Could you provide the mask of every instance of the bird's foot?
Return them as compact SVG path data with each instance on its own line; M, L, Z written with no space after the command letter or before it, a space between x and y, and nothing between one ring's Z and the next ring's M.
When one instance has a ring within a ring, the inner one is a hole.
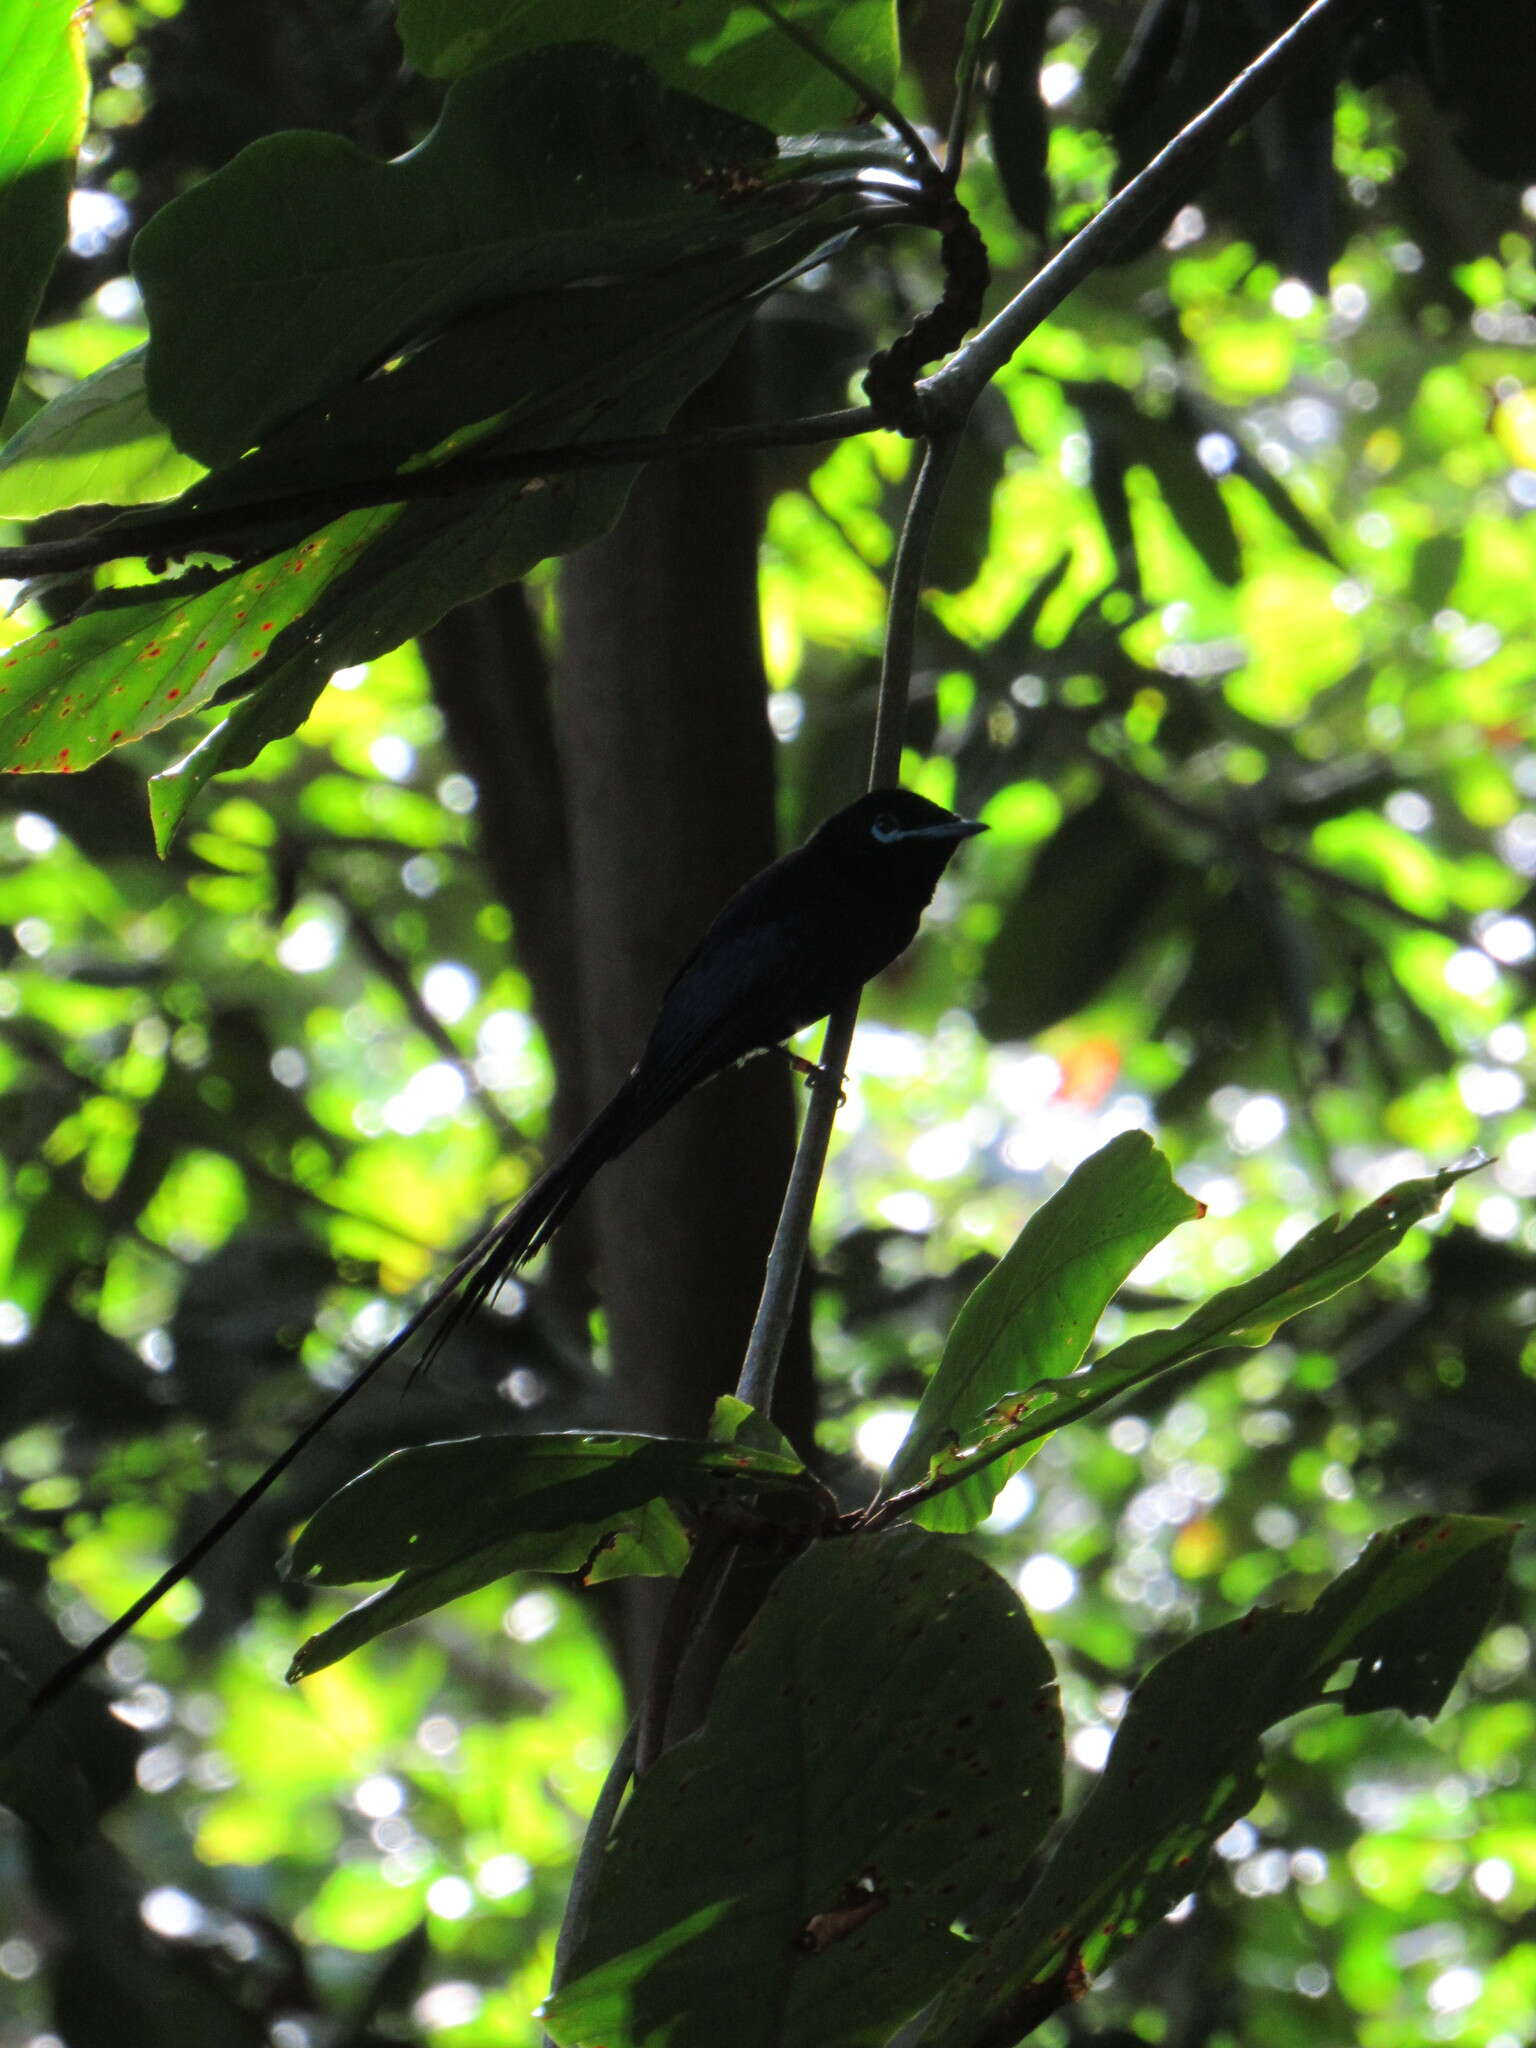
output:
M779 1050L795 1071L804 1077L808 1088L813 1088L819 1085L837 1089L838 1108L846 1105L845 1075L807 1059L788 1048L780 1046Z

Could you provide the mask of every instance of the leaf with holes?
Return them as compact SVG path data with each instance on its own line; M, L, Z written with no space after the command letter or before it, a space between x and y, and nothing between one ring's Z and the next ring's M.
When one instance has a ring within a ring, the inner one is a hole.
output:
M1007 1583L959 1546L912 1530L821 1545L786 1569L724 1668L706 1728L665 1755L637 1786L603 1864L587 1930L566 1983L543 2015L555 2041L632 2048L665 2040L674 2048L872 2048L941 1989L969 1953L953 1926L995 1882L1023 1867L1058 1810L1062 1769L1060 1712L1050 1661Z

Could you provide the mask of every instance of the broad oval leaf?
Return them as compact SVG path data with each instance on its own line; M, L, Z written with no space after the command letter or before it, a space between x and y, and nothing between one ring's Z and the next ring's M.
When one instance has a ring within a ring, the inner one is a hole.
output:
M545 2012L555 2040L632 2048L664 2040L677 2048L872 2048L940 1989L969 1953L952 1925L992 1884L1024 1865L1060 1807L1061 1722L1051 1662L1008 1585L962 1547L909 1530L821 1545L786 1570L724 1669L706 1729L668 1753L638 1785L606 1858L572 1976Z
M855 109L856 95L785 34L750 0L643 0L616 5L613 0L400 0L400 28L408 60L433 76L448 77L552 43L589 39L643 55L665 81L786 135L845 121ZM882 92L895 86L898 59L896 14L891 0L782 0L781 10L843 64Z
M234 460L290 416L384 363L408 342L530 290L643 271L740 249L757 230L788 225L791 209L756 190L776 148L768 131L661 87L644 62L597 45L558 47L473 75L452 87L437 126L418 148L390 163L371 158L338 136L302 131L265 138L155 215L136 239L133 263L150 319L149 398L182 449L213 465Z

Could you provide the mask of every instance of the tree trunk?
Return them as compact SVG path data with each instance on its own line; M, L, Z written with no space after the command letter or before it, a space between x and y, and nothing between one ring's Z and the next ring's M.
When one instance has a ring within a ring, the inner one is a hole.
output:
M759 634L756 565L758 514L750 456L732 454L656 464L641 478L615 531L565 562L559 586L563 641L558 721L569 812L589 1095L604 1100L636 1060L670 976L727 897L776 853L773 757ZM707 1085L603 1173L591 1194L618 1419L623 1427L700 1434L715 1396L733 1387L750 1328L794 1142L791 1079L782 1061L762 1058ZM743 348L688 410L690 424L749 416L749 359ZM808 1352L802 1331L787 1367L776 1419L805 1444L812 1416Z

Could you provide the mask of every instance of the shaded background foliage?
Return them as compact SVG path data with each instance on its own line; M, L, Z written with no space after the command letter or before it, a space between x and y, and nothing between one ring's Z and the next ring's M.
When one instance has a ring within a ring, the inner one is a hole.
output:
M1076 1769L1095 1772L1133 1674L1190 1629L1306 1588L1415 1505L1522 1513L1531 1492L1536 1155L1527 1109L1536 785L1530 702L1536 437L1531 50L1455 0L1425 0L1368 24L1224 156L1199 194L1033 337L977 411L934 545L907 775L992 825L942 892L921 947L871 993L822 1219L809 1321L833 1475L887 1456L963 1294L1062 1173L1115 1130L1149 1122L1208 1213L1138 1272L1116 1322L1261 1266L1320 1214L1481 1144L1497 1161L1373 1281L1225 1369L1048 1446L981 1539L1031 1603L1062 1667ZM909 449L879 435L831 449L654 471L614 537L333 682L301 728L207 791L164 864L153 855L140 782L186 749L172 726L75 778L23 784L0 841L4 1551L0 1639L29 1652L119 1607L383 1333L401 1299L633 1056L655 986L729 881L806 828L857 786ZM646 1351L655 1220L688 1187L701 1210L676 1256L705 1307L743 1157L761 1162L760 1236L788 1126L787 1083L760 1062L626 1161L547 1274L508 1291L425 1387L363 1401L111 1667L116 1717L84 1698L69 1709L111 1820L88 1854L58 1868L6 1832L5 2041L260 2038L273 2021L361 2042L421 2031L527 2041L570 1855L615 1732L630 1622L543 1582L490 1589L286 1693L279 1680L297 1638L338 1607L273 1578L290 1531L337 1483L390 1447L529 1417L540 1429L691 1414L730 1372L741 1288L722 1276L709 1328ZM1303 1721L1273 1753L1263 1802L1223 1840L1224 1875L1130 1955L1056 2040L1520 2042L1536 2020L1536 1819L1519 1771L1535 1730L1519 1591L1439 1727ZM125 244L164 202L263 133L303 124L397 154L427 132L442 88L403 67L388 8L99 4L84 175L8 424L144 338ZM1284 23L1284 6L1005 7L966 191L1007 287ZM929 238L865 239L764 306L703 417L768 416L839 404L868 351L935 294ZM908 103L942 121L959 11L934 5L909 25ZM13 639L79 599L78 580L5 622Z

